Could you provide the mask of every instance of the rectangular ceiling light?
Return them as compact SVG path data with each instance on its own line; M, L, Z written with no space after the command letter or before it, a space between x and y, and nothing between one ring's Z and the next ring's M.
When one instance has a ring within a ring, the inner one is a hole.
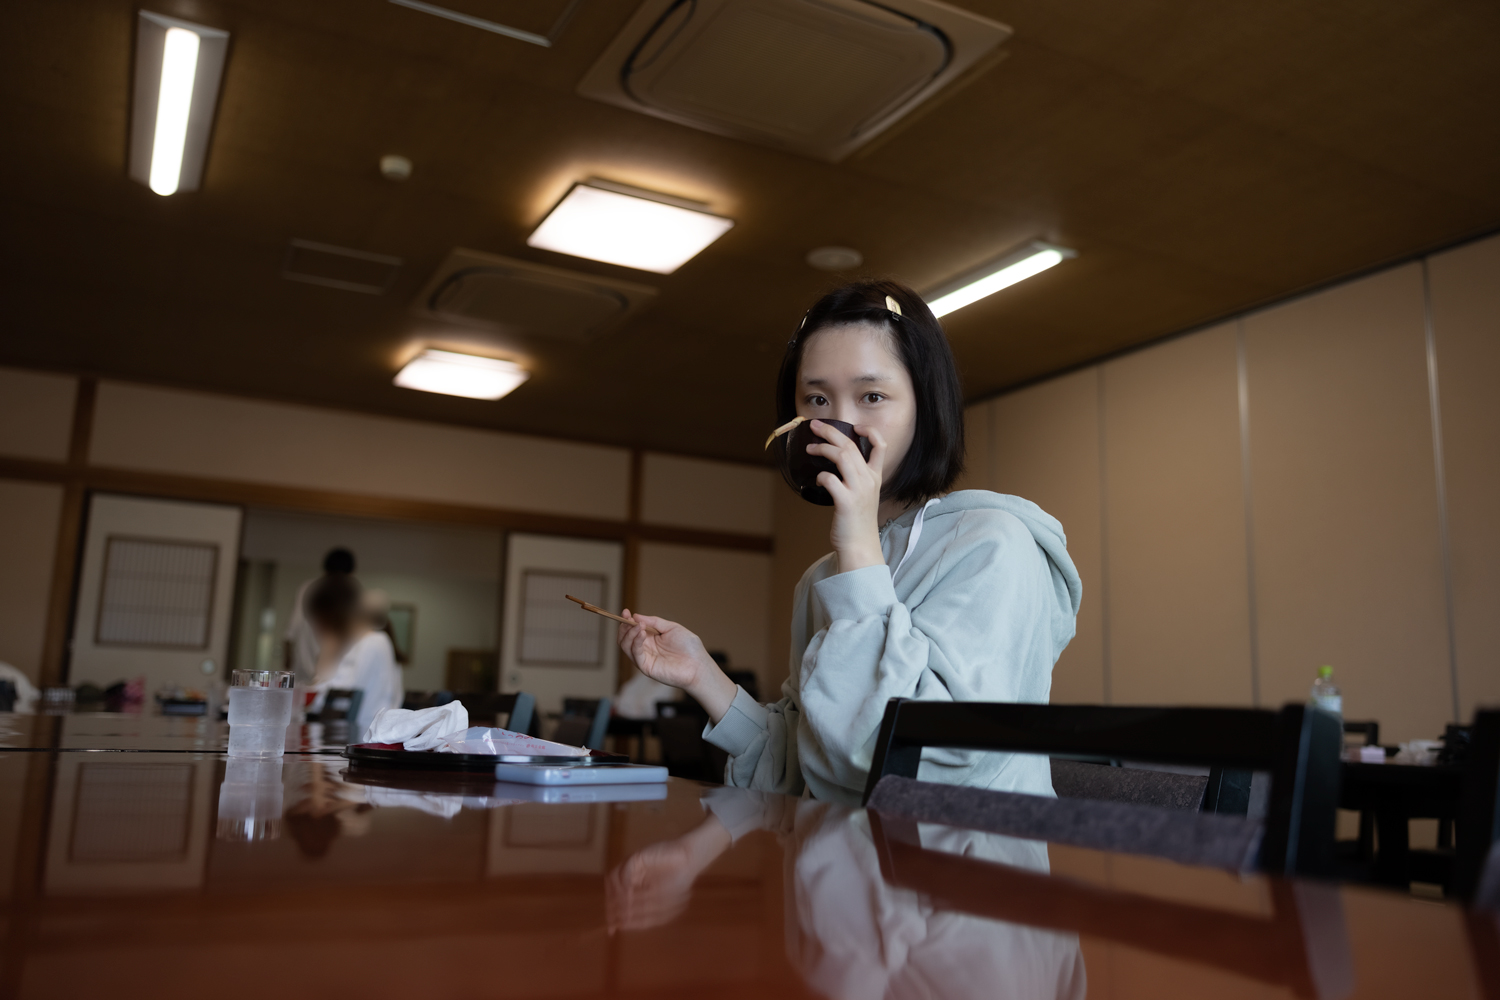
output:
M504 397L530 378L530 373L512 362L428 348L404 366L393 381L398 386L423 391L481 399L494 400Z
M528 238L527 246L669 275L716 240L735 224L732 220L712 215L699 204L598 180L591 180L575 185Z
M229 32L142 10L137 17L136 60L128 175L161 195L196 190L200 186L218 91L226 58Z
M1075 250L1035 241L1017 250L1009 252L984 266L926 296L929 306L936 317L942 317L1050 268L1077 254Z

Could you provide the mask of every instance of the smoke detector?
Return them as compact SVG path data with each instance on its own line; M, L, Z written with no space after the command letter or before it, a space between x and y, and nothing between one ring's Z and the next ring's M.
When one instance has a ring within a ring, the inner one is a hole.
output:
M1013 33L1007 25L931 0L646 0L579 84L580 95L714 133L787 149L836 163L898 121L996 50Z

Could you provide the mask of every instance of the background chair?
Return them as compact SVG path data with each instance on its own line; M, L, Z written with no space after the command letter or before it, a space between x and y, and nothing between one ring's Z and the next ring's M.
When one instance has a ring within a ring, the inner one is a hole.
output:
M1040 797L945 787L937 791L914 789L923 746L1092 758L1121 758L1169 764L1206 764L1216 769L1221 785L1227 775L1270 771L1272 780L1266 819L1259 834L1258 866L1268 871L1322 874L1331 869L1342 735L1338 717L1303 705L1290 705L1277 712L1255 709L1155 708L890 700L879 732L865 793L866 803L880 809L871 799L884 778L908 779L906 785L894 781L883 799L887 804L922 799L949 811L970 806L994 820L999 807L984 796L1007 795L1008 808L1031 814L1032 822L1048 811L1060 818L1072 807L1049 799L1049 805L1020 801ZM1102 803L1119 813L1099 831L1119 833L1122 821L1149 822L1154 813L1150 806ZM1196 824L1200 835L1224 838L1225 849L1232 849L1249 821ZM1213 792L1213 775L1205 786L1205 798Z
M872 814L869 823L886 883L917 892L933 909L968 913L1003 922L1083 934L1174 959L1228 970L1248 979L1280 987L1305 1000L1339 1000L1354 989L1353 962L1338 886L1314 881L1268 880L1270 914L1252 915L1157 898L924 848L913 821Z
M603 750L610 718L611 698L593 699L565 698L563 702L563 713L550 738L555 742Z
M658 702L655 728L660 744L663 762L672 776L705 782L722 783L728 754L706 742L701 735L708 720L708 712L694 699L685 695L680 701Z
M322 722L339 721L347 721L358 716L363 694L362 689L329 689L326 693L319 717Z
M496 726L529 735L539 735L539 717L535 710L535 696L525 692L500 693L496 692L459 692L455 698L462 703L469 714L471 726Z
M1492 909L1500 909L1500 849L1496 846L1500 837L1500 710L1480 710L1475 713L1469 749L1464 764L1462 795L1458 811L1453 872L1453 892L1460 897Z
M416 710L446 705L456 700L463 704L469 716L471 726L497 726L530 735L536 735L535 699L531 694L523 692L504 693L492 692L455 692L443 690L431 692L405 691L402 708Z

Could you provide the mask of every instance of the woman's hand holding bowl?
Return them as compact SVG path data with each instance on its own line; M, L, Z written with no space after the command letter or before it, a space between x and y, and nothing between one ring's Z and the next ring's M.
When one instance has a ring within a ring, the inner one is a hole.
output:
M808 453L829 459L838 467L839 475L823 471L816 480L833 497L835 512L830 539L838 555L840 573L884 563L885 559L880 543L878 517L881 499L886 443L880 432L872 427L855 425L855 433L868 439L873 447L867 463L855 442L837 429L819 420L813 420L810 427L825 442L806 446Z

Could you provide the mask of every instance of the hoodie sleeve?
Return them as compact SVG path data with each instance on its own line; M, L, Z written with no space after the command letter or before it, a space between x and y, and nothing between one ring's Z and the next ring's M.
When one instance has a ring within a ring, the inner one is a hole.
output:
M703 731L704 739L730 754L725 776L725 785L793 795L802 795L805 785L798 757L798 738L800 713L793 681L798 675L801 653L799 638L811 632L807 621L808 591L830 554L812 565L799 581L794 594L794 618L791 626L793 645L788 681L783 684L781 700L761 706L740 687L728 712L716 723L710 723Z
M879 565L838 574L819 581L813 588L831 623L810 642L801 661L799 755L803 771L858 796L865 783L886 701L895 696L932 700L1046 701L1054 652L1052 631L1055 597L1047 559L1029 530L1015 516L999 510L968 510L947 544L918 603L910 607L897 599L889 567ZM923 758L924 778L960 783L979 755L957 751L927 750ZM930 773L933 767L948 771L942 776Z

